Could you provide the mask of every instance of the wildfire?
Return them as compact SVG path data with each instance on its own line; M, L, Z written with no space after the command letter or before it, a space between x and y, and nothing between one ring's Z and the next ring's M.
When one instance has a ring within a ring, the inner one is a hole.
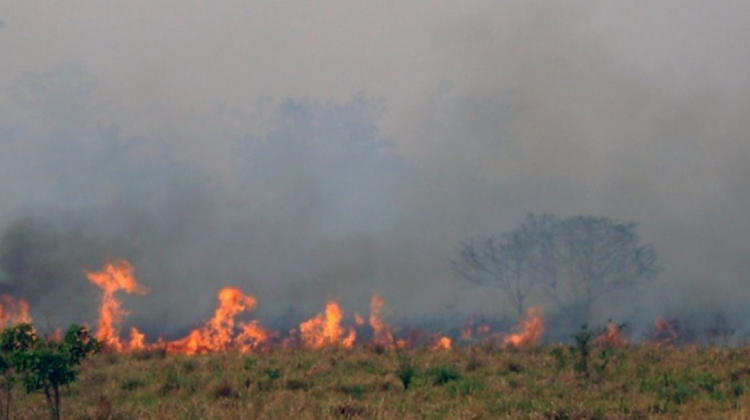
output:
M459 338L465 342L470 342L476 339L484 339L488 338L491 328L489 324L482 324L475 327L473 320L469 320L461 329ZM490 339L493 337L489 337Z
M148 293L149 289L138 284L134 276L133 266L127 261L123 260L106 261L103 271L97 272L84 272L89 280L104 290L97 334L97 338L105 343L107 347L117 351L124 351L125 345L119 340L119 330L122 318L130 312L123 309L120 301L115 298L115 293L120 290L130 294L135 293L144 294ZM137 339L134 345L138 345L139 332L131 335Z
M0 295L0 328L6 328L4 327L20 323L31 323L31 318L29 314L29 306L28 302L22 299L15 299L9 295Z
M130 338L128 347L132 350L142 350L146 348L145 335L139 331L136 327L132 327L130 331Z
M505 337L503 345L508 346L524 347L527 346L536 346L540 340L544 330L544 324L541 312L541 308L537 307L533 307L528 309L525 317L522 321L520 325L515 328L519 332Z
M652 342L659 346L665 345L672 344L677 340L678 336L677 329L675 321L666 322L658 318L655 321L655 333L654 331Z
M450 350L452 347L452 339L449 337L441 336L436 339L435 344L430 347L434 350Z
M242 312L252 313L257 305L254 297L244 294L237 288L227 287L220 290L218 295L219 306L215 311L214 316L202 328L191 331L186 338L166 343L167 353L177 353L189 355L229 350L248 351L263 343L268 337L268 333L256 322L240 323L236 326L235 318Z
M374 344L390 348L394 346L393 330L380 318L380 314L385 302L383 298L376 294L372 298L370 306L370 314L369 321L370 325L373 330L373 335L372 342Z
M328 301L324 312L311 319L300 324L300 329L302 345L307 348L317 349L328 346L339 346L345 348L352 348L356 339L356 333L354 329L341 327L341 322L343 318L343 313L338 303L333 300Z
M391 326L381 317L386 301L376 293L371 299L369 318L354 313L352 326L342 325L344 314L338 302L329 299L323 312L302 323L285 338L278 340L279 334L265 330L257 320L246 320L247 316L255 311L257 303L255 298L234 287L224 287L218 293L218 305L210 319L183 338L171 341L162 339L149 343L144 333L132 326L129 337L121 342L120 331L123 317L129 313L117 298L117 292L145 294L150 290L137 282L132 264L124 260L107 261L100 272L84 272L89 281L101 288L103 292L96 336L109 350L117 352L161 348L170 354L194 355L225 351L250 352L273 346L299 346L309 349L318 349L328 347L351 348L355 345L358 329L372 329L371 343L386 349L402 349L414 346L434 349L450 350L454 344L453 339L438 332L431 335L415 329L408 332L405 337L397 339ZM492 333L488 324L475 325L471 320L462 328L458 338L466 344L479 339L494 339L502 336L502 346L529 347L538 345L545 329L541 308L532 307L510 334ZM28 303L22 299L16 299L8 295L0 295L0 329L21 322L31 322ZM651 342L660 345L675 343L678 337L676 321L668 322L657 319ZM622 335L621 326L609 322L605 331L594 340L594 344L612 347L626 347L630 342Z
M621 327L612 322L609 322L605 331L594 340L595 344L607 347L614 348L618 348L627 347L629 343L627 339L621 335Z

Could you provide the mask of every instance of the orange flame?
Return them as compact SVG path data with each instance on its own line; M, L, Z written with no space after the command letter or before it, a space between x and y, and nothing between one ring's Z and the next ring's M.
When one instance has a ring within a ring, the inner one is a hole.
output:
M463 341L468 341L472 339L473 335L473 323L471 320L466 323L466 325L461 329L460 334L460 339Z
M674 343L678 337L677 329L674 321L666 322L659 318L655 319L655 330L652 341L654 343L658 346L667 345Z
M341 327L341 321L343 318L343 313L338 303L332 300L327 302L326 307L324 312L311 319L300 324L300 331L302 343L304 347L315 349L331 346L339 346L345 348L352 348L356 339L356 333L353 329Z
M474 322L471 318L462 328L460 332L460 339L465 342L469 342L478 339L487 338L487 337L491 330L490 324L482 324L475 327Z
M378 345L388 347L392 347L394 344L393 330L380 318L381 311L385 304L384 298L376 294L371 298L369 323L373 331L372 343Z
M506 336L503 344L508 347L509 345L518 347L527 346L536 346L540 340L544 330L544 324L540 307L533 307L528 309L525 317L521 324L514 329L520 330L520 332Z
M452 339L449 337L442 336L438 338L437 339L435 343L431 348L431 349L436 350L451 350L452 348Z
M31 323L32 321L29 312L29 306L28 302L22 299L15 299L9 295L0 295L0 328L5 328L5 327L20 323Z
M188 336L182 339L167 343L167 352L184 354L189 355L236 349L243 351L248 351L265 341L268 337L267 332L255 321L248 323L241 323L237 326L241 332L236 333L235 317L241 313L254 311L256 304L255 297L243 294L238 288L225 287L218 293L219 306L215 311L213 318L205 324L203 328L191 331Z
M136 327L132 327L130 331L130 337L128 347L131 350L142 350L146 348L145 338L145 334L141 333Z
M103 289L102 305L100 311L99 328L97 334L97 338L105 343L107 347L117 351L122 351L124 347L119 338L119 331L121 319L130 312L123 309L120 301L115 298L114 294L120 290L130 294L134 293L147 294L149 289L138 284L134 276L133 266L127 260L117 260L112 262L107 261L103 270L99 272L84 272L89 280Z
M627 339L621 335L621 331L619 326L612 322L609 322L605 331L594 340L594 344L612 348L620 348L627 347L629 343Z

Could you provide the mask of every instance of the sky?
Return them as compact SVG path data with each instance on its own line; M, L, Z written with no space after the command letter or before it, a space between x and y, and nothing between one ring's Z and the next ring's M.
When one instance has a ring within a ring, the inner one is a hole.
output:
M710 319L721 311L741 329L750 325L746 305L750 275L750 188L750 119L750 9L744 1L454 1L303 2L136 0L118 3L83 0L0 2L0 256L0 286L31 301L35 317L51 323L92 320L99 291L85 281L83 270L99 270L107 257L132 260L139 280L151 289L150 295L127 298L131 322L157 335L194 325L209 316L221 285L236 285L259 298L258 315L268 320L320 310L328 298L341 299L346 312L365 312L371 294L380 292L394 315L505 314L508 308L498 290L468 286L455 278L448 264L463 239L511 230L530 212L566 215L588 214L635 222L644 241L655 245L663 272L655 283L619 305L603 302L595 313L599 318L670 317Z

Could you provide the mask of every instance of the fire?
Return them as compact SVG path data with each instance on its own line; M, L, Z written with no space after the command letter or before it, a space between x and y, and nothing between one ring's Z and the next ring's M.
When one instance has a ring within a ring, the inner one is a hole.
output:
M506 336L503 344L508 347L509 345L518 347L525 346L536 346L540 340L544 330L544 324L540 307L533 307L529 308L524 319L519 326L516 327L516 330L520 330L520 332Z
M338 302L329 299L323 312L300 324L298 330L292 330L287 338L279 339L279 333L265 330L257 320L248 320L241 318L254 312L257 305L256 299L233 287L222 288L218 293L218 305L210 319L183 338L171 341L159 339L155 342L147 342L145 334L135 327L131 328L127 339L120 339L120 329L123 317L128 314L116 296L117 292L145 294L150 290L136 282L133 266L126 260L107 261L100 272L84 272L88 280L102 289L103 293L96 336L112 351L121 352L145 349L163 348L170 354L192 355L226 351L251 352L272 346L299 345L310 350L329 347L352 348L355 344L358 329L372 328L372 344L388 349L405 349L413 346L441 350L451 350L454 344L453 338L437 333L431 335L419 330L412 330L404 337L396 338L392 327L383 320L382 313L386 303L382 297L376 294L371 298L369 319L355 313L353 327L342 325L344 314ZM471 320L461 329L459 337L465 343L502 337L503 346L529 347L538 345L545 330L541 307L530 308L517 327L504 337L498 332L491 332L488 324L476 325ZM5 295L0 295L0 329L19 322L31 322L28 302ZM657 318L652 342L658 345L673 343L678 339L676 322L666 322ZM613 347L624 347L629 345L619 326L610 322L604 332L594 340L595 344Z
M393 330L380 318L380 314L385 302L383 298L376 294L372 298L370 306L370 312L369 323L373 331L373 336L372 340L373 344L384 346L388 348L393 347L394 343Z
M227 287L220 290L218 295L219 306L215 311L214 316L202 328L191 331L186 338L166 343L167 353L177 353L189 355L229 350L235 350L248 351L261 344L268 338L268 334L256 321L236 324L235 319L242 312L254 312L256 305L255 297L243 294L238 288Z
M490 324L483 324L476 326L474 325L474 321L470 319L464 326L460 331L460 339L465 342L470 342L474 340L480 339L484 339L488 338L492 339L494 337L488 336L491 330Z
M452 347L452 339L449 337L442 336L436 339L434 346L430 347L434 350L450 350Z
M356 339L356 333L354 329L341 327L341 321L343 318L343 313L338 303L332 300L328 301L324 312L311 319L300 324L300 330L302 345L307 348L317 349L329 346L339 346L345 348L352 348Z
M621 327L612 322L609 322L605 331L594 340L594 344L601 345L607 347L614 348L618 348L627 347L629 343L627 339L621 335Z
M664 345L672 344L677 340L678 336L677 329L675 321L666 322L658 318L655 321L655 330L652 341L659 346Z
M145 334L141 333L136 327L132 327L130 331L130 338L128 348L132 350L142 350L146 348L145 338Z
M31 323L32 321L29 312L29 306L28 302L22 299L15 299L9 295L0 295L0 328L6 328L4 327L20 323Z
M134 276L133 266L126 260L116 260L111 262L107 261L103 270L99 272L84 272L89 280L104 290L98 328L97 338L105 343L108 348L121 352L125 347L119 339L119 330L122 318L129 313L114 296L117 291L121 290L129 294L135 293L144 294L148 293L148 288L138 284Z

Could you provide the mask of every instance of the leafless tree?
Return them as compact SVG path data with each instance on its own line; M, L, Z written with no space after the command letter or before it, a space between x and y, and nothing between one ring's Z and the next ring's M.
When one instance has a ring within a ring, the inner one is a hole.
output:
M616 291L628 289L651 280L658 274L655 249L650 245L642 245L634 223L625 223L603 217L581 216L560 219L548 214L539 215L529 214L520 226L499 236L472 239L461 243L459 257L451 262L454 271L461 278L478 284L495 286L502 290L518 316L524 314L529 296L535 291L544 291L563 313L575 321L587 321L595 301Z
M635 223L625 223L604 217L576 216L559 221L555 226L553 252L554 275L547 284L549 294L569 317L577 321L587 321L596 301L617 291L623 291L652 280L659 274L655 249L649 244L641 244Z
M526 309L527 298L537 288L542 286L552 271L552 235L555 218L550 215L537 216L530 213L519 227L500 236L469 240L462 243L459 258L451 262L455 273L462 278L475 283L494 286L501 289L518 316L522 316Z

